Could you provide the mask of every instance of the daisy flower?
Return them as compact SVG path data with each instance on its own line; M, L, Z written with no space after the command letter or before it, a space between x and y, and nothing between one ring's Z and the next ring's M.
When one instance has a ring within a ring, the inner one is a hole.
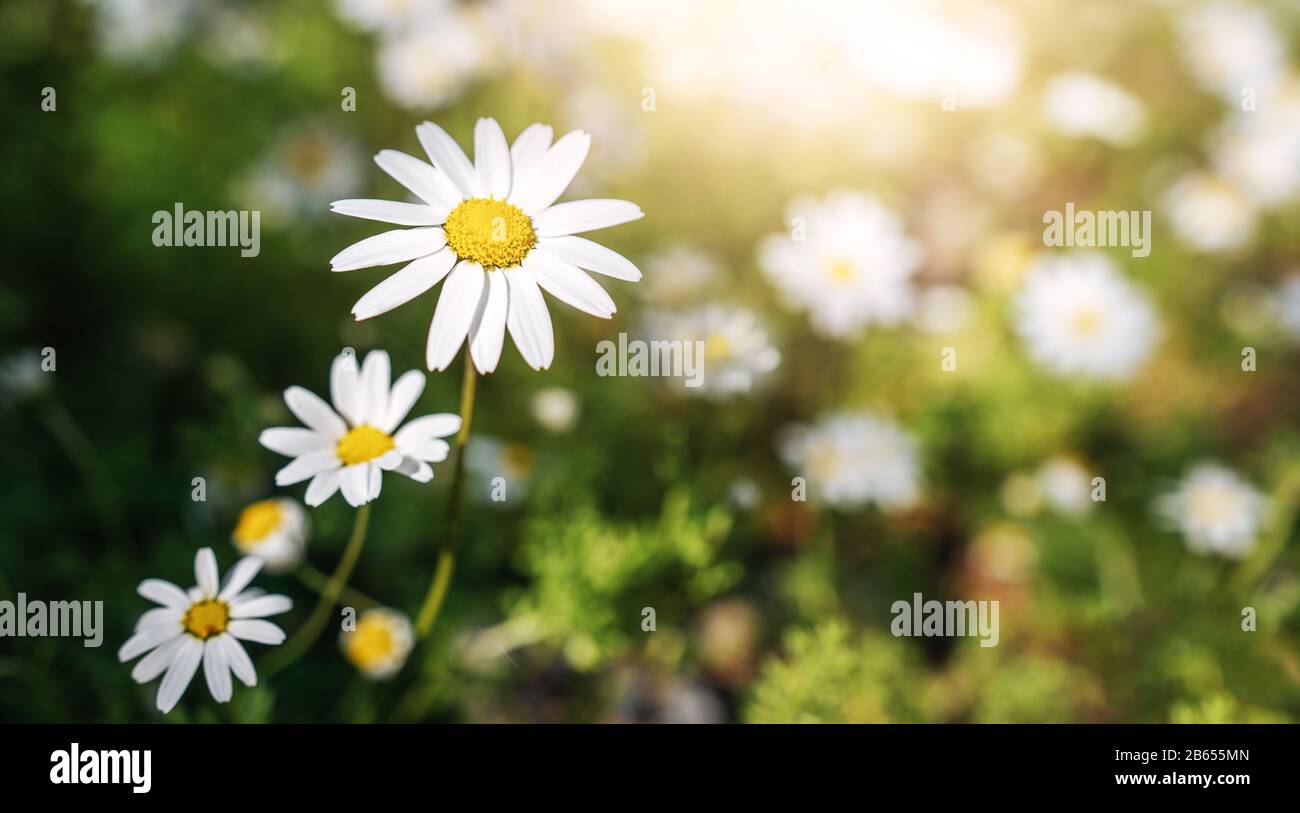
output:
M414 645L413 628L408 618L401 612L387 608L373 608L360 613L354 630L345 630L340 637L340 646L346 658L366 676L374 680L384 680L393 676L401 669Z
M531 404L534 419L547 431L558 434L570 431L576 423L580 413L580 405L576 394L570 390L559 387L550 387L538 391L533 398Z
M1159 331L1155 313L1147 297L1121 276L1110 260L1100 253L1084 251L1066 255L1044 255L1037 260L1027 273L1025 284L1016 300L1017 328L1032 359L1059 375L1078 375L1100 379L1121 380L1130 378L1153 350Z
M308 428L280 427L263 430L258 441L270 450L295 459L276 474L276 485L289 486L310 479L305 498L307 505L317 507L339 490L349 504L356 508L380 496L382 471L396 471L424 484L434 478L430 463L446 460L450 447L442 438L459 432L461 419L453 414L441 413L419 417L398 429L424 388L424 374L414 370L406 372L390 387L390 360L386 351L370 351L359 371L354 354L345 352L333 361L330 378L332 406L304 387L291 387L284 392L287 406Z
M1136 98L1117 86L1093 74L1073 72L1059 75L1050 81L1044 95L1043 105L1046 118L1053 128L1066 136L1091 136L1117 147L1130 146L1140 137L1145 127L1146 116L1144 107Z
M211 547L198 550L194 561L197 585L186 591L171 582L151 578L141 582L136 592L161 606L143 613L136 625L134 633L117 653L121 663L145 654L132 670L132 678L141 685L163 674L156 701L157 709L165 714L175 707L202 662L208 689L216 702L225 703L232 698L232 673L249 688L257 684L255 669L239 640L276 645L286 638L281 628L263 618L285 612L293 607L287 596L266 594L258 589L245 589L264 564L257 556L240 559L221 584L216 559Z
M1248 87L1263 90L1271 86L1287 67L1287 46L1282 27L1269 10L1228 2L1207 2L1180 13L1178 27L1184 57L1196 81L1206 90L1218 93L1230 104L1238 104L1243 89Z
M1174 231L1184 243L1199 252L1228 251L1242 247L1252 239L1256 228L1257 210L1246 194L1224 178L1208 173L1190 173L1178 179L1166 192L1163 201Z
M382 38L376 53L376 71L381 92L402 108L413 111L424 111L440 107L455 100L471 82L488 72L493 66L496 47L490 36L490 28L465 6L453 6L445 13L413 21L405 27Z
M913 304L912 278L920 262L921 248L905 233L903 224L897 215L869 195L841 191L821 200L804 197L794 200L787 210L791 233L769 235L760 243L758 263L792 308L809 311L814 330L833 338L846 338L870 324L895 325L910 315Z
M834 414L811 427L797 426L787 431L778 443L778 452L786 462L807 479L809 495L832 506L845 508L874 503L887 510L905 508L915 503L920 494L920 474L914 439L891 420L870 412Z
M242 510L232 534L232 541L242 554L259 556L266 564L267 571L273 573L290 571L302 561L310 531L310 518L300 503L290 498L274 498L253 502Z
M755 313L745 308L710 305L684 313L667 312L650 315L651 333L663 339L703 342L703 356L701 362L704 374L701 387L687 389L714 398L749 392L759 378L774 370L780 362L780 352L769 343L768 334Z
M624 280L637 281L642 274L626 257L576 234L636 220L644 215L637 205L622 200L596 199L554 203L574 178L588 153L590 136L574 130L553 144L550 126L531 124L510 146L496 120L481 117L475 128L475 163L441 127L425 121L415 131L432 164L394 150L382 150L374 160L420 200L419 204L376 200L344 200L333 203L334 212L409 227L389 231L354 244L332 258L333 271L346 271L403 262L410 262L362 297L351 310L358 320L372 318L409 301L446 279L434 313L427 343L428 369L446 370L468 337L470 355L479 372L489 373L496 369L507 329L526 362L535 369L549 368L554 356L553 326L541 291L599 318L610 318L617 308L607 292L582 269Z
M1156 506L1158 514L1182 533L1189 548L1196 553L1215 553L1238 560L1249 553L1264 522L1267 505L1264 495L1229 469L1215 462L1203 462L1190 469L1175 490L1159 499Z
M1093 508L1092 493L1092 475L1077 459L1067 455L1057 455L1044 462L1037 471L1037 483L1043 497L1051 508L1063 514L1078 515L1089 512Z

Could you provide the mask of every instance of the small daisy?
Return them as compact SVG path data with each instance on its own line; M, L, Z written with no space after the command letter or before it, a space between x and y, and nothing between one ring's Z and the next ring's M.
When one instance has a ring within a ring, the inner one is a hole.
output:
M1248 87L1261 91L1271 86L1287 67L1287 47L1282 27L1269 10L1228 2L1205 2L1190 10L1180 10L1178 27L1184 56L1196 81L1206 90L1220 94L1230 104L1238 104L1243 90Z
M1216 553L1229 558L1240 559L1249 553L1264 522L1268 502L1264 495L1229 469L1215 462L1204 462L1195 466L1188 472L1175 490L1157 500L1157 512L1183 535L1189 548L1196 553Z
M242 509L232 535L233 544L245 555L254 555L265 561L269 573L282 573L294 569L302 560L310 533L310 518L300 503L292 498L274 498L255 502Z
M895 325L910 315L913 305L912 279L921 259L920 245L907 236L900 218L870 195L840 191L820 200L804 197L794 200L788 208L789 233L768 235L759 246L759 264L792 308L809 311L814 330L834 338L849 337L870 324Z
M496 47L485 24L467 6L452 7L449 12L422 19L382 38L376 53L376 71L381 92L400 107L412 111L426 111L441 107L455 100L471 82L492 69Z
M263 618L289 611L293 604L287 596L266 594L257 588L245 590L264 563L257 556L240 559L221 584L215 555L210 547L199 550L194 560L197 585L185 591L173 583L158 579L145 579L138 587L138 594L163 606L142 614L130 639L119 649L118 656L122 663L147 653L132 669L132 678L142 685L163 674L156 701L157 709L165 714L175 707L202 662L207 685L213 698L222 704L232 697L231 672L250 688L258 682L253 665L239 640L276 645L286 638L281 628Z
M477 484L473 491L483 502L502 503L516 500L526 493L537 464L537 453L526 445L489 436L477 436L472 444L467 447L465 465L474 476Z
M1091 136L1118 147L1131 145L1141 136L1145 126L1146 115L1143 105L1133 96L1117 86L1092 74L1075 72L1058 75L1048 83L1043 102L1045 117L1058 132L1068 136Z
M268 224L280 225L295 215L314 215L326 204L357 185L361 177L361 156L355 144L316 124L299 125L281 137L265 158L252 168L237 185L236 193L249 208L259 210Z
M48 390L51 379L50 374L43 369L43 354L34 348L21 348L0 360L0 398L13 402L17 402L36 398Z
M1113 380L1129 379L1152 352L1159 332L1155 312L1146 296L1120 275L1111 261L1100 253L1082 251L1067 255L1043 255L1034 263L1016 300L1017 327L1031 358L1054 373Z
M475 164L442 128L425 121L416 132L433 165L392 149L379 152L375 162L422 200L421 204L374 200L342 200L332 205L335 212L410 227L389 231L354 244L332 258L333 271L345 271L403 262L410 262L360 299L351 311L359 320L371 318L412 300L446 278L433 317L427 345L428 369L446 370L468 337L470 355L480 372L495 371L507 329L526 362L535 369L549 368L554 356L553 326L541 291L599 318L610 318L616 310L613 300L583 269L622 280L637 281L642 274L626 257L576 234L637 220L644 215L635 204L620 200L598 199L554 203L574 178L587 155L591 139L585 132L573 131L552 144L552 128L537 123L529 127L510 146L495 119L480 118L475 129Z
M714 399L749 392L754 386L757 379L773 371L780 363L780 352L770 344L767 333L756 314L746 308L709 305L684 313L666 312L649 315L650 332L661 339L703 343L703 358L697 361L702 365L703 374L701 387L686 388L688 392L699 393Z
M1053 509L1063 514L1078 515L1086 513L1092 509L1092 477L1089 471L1075 458L1065 455L1057 455L1044 462L1037 471L1037 482L1040 492L1048 505Z
M440 413L420 417L397 429L423 391L425 377L420 371L407 371L390 387L390 361L387 353L378 349L368 354L360 370L351 351L340 355L332 363L330 383L332 406L308 390L294 386L285 391L286 406L309 428L280 427L264 430L258 440L266 448L295 459L276 474L276 485L287 486L310 479L304 502L317 507L339 490L350 505L358 507L380 496L382 471L396 471L424 484L433 478L431 463L445 460L451 447L441 438L458 433L462 420L454 414Z
M1230 182L1211 174L1191 173L1179 178L1164 195L1164 207L1168 212L1173 229L1183 243L1200 252L1228 251L1239 248L1248 243L1255 234L1257 213L1255 207L1245 194Z
M373 680L384 680L392 677L402 668L414 645L413 627L404 613L388 608L374 608L362 612L358 618L354 630L345 630L340 637L340 645L346 658L367 677Z
M914 504L920 495L920 476L915 440L891 420L870 412L836 414L811 427L798 426L788 430L778 443L779 455L799 474L806 477L809 496L832 506L845 508L874 503L887 510L905 508Z
M545 430L558 434L570 431L576 423L580 410L580 406L576 395L570 390L559 387L549 387L538 391L532 400L532 411L535 419Z
M342 19L360 31L372 33L397 33L416 24L436 22L452 10L454 0L336 0L337 12Z

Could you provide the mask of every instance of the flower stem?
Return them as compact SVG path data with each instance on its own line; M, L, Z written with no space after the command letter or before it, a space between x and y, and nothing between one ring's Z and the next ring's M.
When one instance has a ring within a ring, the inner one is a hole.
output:
M357 509L352 533L342 558L323 590L307 622L281 648L269 655L264 672L268 675L272 674L294 662L305 653L320 635L351 574L361 553L368 525L371 507L368 502Z
M303 562L293 573L301 584L319 595L323 595L329 584L330 577L310 564ZM345 585L342 589L336 603L340 606L354 606L364 610L380 606L378 601L355 589Z
M470 433L475 399L476 371L467 347L465 355L460 410L462 425L455 442L452 477L443 543L441 547L433 578L417 618L416 629L418 638L426 637L434 625L449 588L454 568L456 534L460 500L464 478L464 456Z

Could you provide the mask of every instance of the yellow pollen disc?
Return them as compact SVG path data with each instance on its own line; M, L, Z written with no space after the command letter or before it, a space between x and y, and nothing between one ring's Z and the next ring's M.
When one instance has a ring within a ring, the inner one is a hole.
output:
M1072 320L1072 325L1076 333L1082 336L1089 336L1095 333L1100 326L1101 320L1100 314L1093 310L1084 310L1077 313Z
M832 279L838 282L842 282L846 283L852 281L856 276L856 271L853 265L847 261L837 261L831 265L829 272Z
M229 608L225 602L215 599L211 599L192 604L183 617L182 624L190 634L202 640L221 633L225 632L229 619Z
M444 225L448 244L458 257L478 263L485 268L507 268L519 265L537 241L530 218L520 209L506 201L489 198L474 198L463 201L450 212Z
M368 461L383 455L395 446L393 438L380 430L368 425L361 425L352 429L338 441L336 452L341 461L348 466Z
M731 344L726 337L719 334L710 335L705 341L704 350L704 358L706 362L715 362L729 358L732 354L732 349Z
M241 545L263 539L278 527L282 518L282 509L276 500L263 500L251 504L242 511L238 519L234 534L235 542Z
M377 667L395 652L395 640L387 619L371 615L360 618L354 631L344 639L345 654L352 663L362 670L368 670Z

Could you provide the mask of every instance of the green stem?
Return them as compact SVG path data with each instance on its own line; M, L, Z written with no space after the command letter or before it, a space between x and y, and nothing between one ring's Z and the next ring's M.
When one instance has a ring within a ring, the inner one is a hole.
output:
M280 649L275 651L268 657L264 672L269 676L291 664L304 654L320 635L341 595L361 553L367 530L371 507L368 502L357 509L351 536L339 564L323 590L307 622Z
M1300 509L1300 468L1295 468L1287 471L1280 477L1274 491L1268 524L1260 539L1256 554L1246 561L1239 570L1233 584L1238 590L1246 593L1251 601L1257 599L1269 577L1279 565L1286 551L1286 547Z
M329 583L331 577L304 561L295 571L296 578L306 587L319 595L323 595ZM378 601L355 589L345 585L340 593L337 603L340 606L352 606L362 609L368 609L380 606Z
M445 525L446 530L433 578L417 618L416 627L417 637L423 638L428 635L436 620L449 588L454 568L456 534L459 512L460 499L463 488L465 451L470 434L475 398L476 374L473 362L467 349L465 355L460 410L462 425L456 438L453 461L452 481Z
M124 519L102 461L92 441L69 411L54 396L44 399L40 413L49 431L82 478L104 534L113 543L122 548L128 547L128 536Z

